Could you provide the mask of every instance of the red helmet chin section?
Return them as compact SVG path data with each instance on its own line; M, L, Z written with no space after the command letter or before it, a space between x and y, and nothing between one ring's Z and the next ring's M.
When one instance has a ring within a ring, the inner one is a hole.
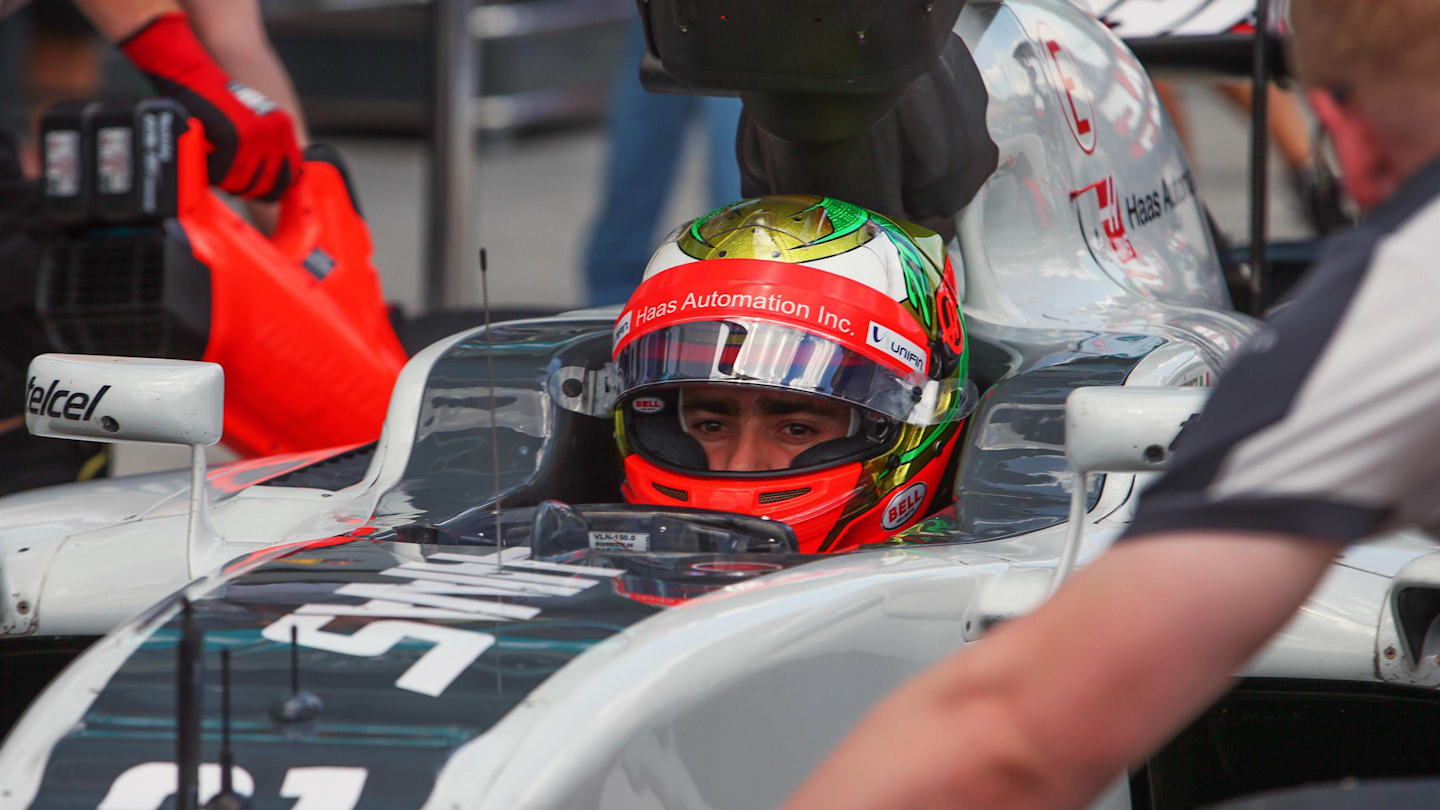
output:
M706 477L667 470L633 453L624 459L626 479L622 489L626 502L664 506L682 506L745 514L783 522L795 531L800 553L811 554L848 550L865 543L879 542L914 524L931 510L953 450L954 440L907 482L873 501L872 489L863 483L864 465L858 461L806 474L759 478L730 478Z
M879 500L852 517L831 543L820 545L819 552L834 552L850 550L863 544L881 542L918 522L939 507L951 503L947 496L940 491L954 446L953 438L942 451L904 484L895 487L881 496Z
M858 486L862 465L857 461L805 475L768 478L710 478L670 471L648 461L635 453L624 460L626 479L621 491L628 502L666 506L684 506L745 514L786 523L795 531L801 553L816 553L839 521Z

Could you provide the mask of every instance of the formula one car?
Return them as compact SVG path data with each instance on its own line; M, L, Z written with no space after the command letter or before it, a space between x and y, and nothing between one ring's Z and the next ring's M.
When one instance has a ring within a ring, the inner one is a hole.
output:
M929 75L928 91L983 92L985 118L957 139L973 146L985 170L974 188L922 194L918 177L830 176L854 196L891 195L918 220L964 198L948 221L981 403L968 422L951 503L911 529L840 555L801 555L787 525L730 513L619 504L619 458L601 403L616 311L586 311L462 332L419 352L400 373L379 440L370 444L37 491L0 500L0 653L5 673L58 674L14 725L0 750L0 807L126 810L247 798L253 808L758 808L775 806L870 704L909 675L1040 602L1074 557L1092 559L1126 526L1140 489L1204 389L1258 325L1233 309L1185 158L1138 62L1103 26L1063 0L1011 0L925 5L806 4L790 22L841 33L869 63L839 83L871 97ZM1437 753L1425 734L1396 734L1437 712L1440 561L1429 538L1394 534L1348 550L1295 621L1248 667L1235 690L1092 806L1177 809L1314 780L1434 774ZM38 360L47 402L67 402L31 424L52 434L204 444L219 437L219 383L206 365L51 357ZM679 32L707 30L709 4L647 3L656 71L693 83L762 80L687 64ZM805 134L771 138L788 119L752 87L752 146L776 158ZM1067 397L1097 385L1121 392L1071 419L1067 434ZM807 79L776 70L772 88L803 108ZM931 151L906 160L961 183ZM36 686L15 675L9 700L16 709ZM882 127L909 113L905 105L876 105ZM885 45L909 25L924 48ZM1064 678L1066 661L1034 661Z

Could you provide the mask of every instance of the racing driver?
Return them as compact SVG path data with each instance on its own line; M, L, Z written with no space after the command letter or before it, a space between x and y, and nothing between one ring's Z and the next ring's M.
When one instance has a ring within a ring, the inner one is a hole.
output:
M804 196L771 196L732 203L677 229L658 249L614 327L613 355L621 382L614 423L626 472L623 493L628 502L732 511L783 521L795 530L801 553L833 552L884 539L946 504L952 455L976 394L967 379L968 354L954 275L938 234L838 200Z

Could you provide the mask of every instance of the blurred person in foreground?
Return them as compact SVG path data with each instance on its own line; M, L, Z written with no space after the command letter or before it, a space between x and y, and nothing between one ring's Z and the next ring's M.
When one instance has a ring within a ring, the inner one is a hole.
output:
M268 201L276 200L298 176L305 137L292 84L264 34L258 0L76 0L75 6L147 76L161 93L179 100L204 127L210 149L207 168L211 184L255 202L250 211L263 229L274 216ZM28 436L20 410L27 366L32 356L51 350L34 309L38 253L25 228L39 205L39 189L24 173L17 141L0 129L0 460L0 495L24 489L97 477L108 467L106 446ZM25 4L24 0L0 0L0 20Z
M1293 58L1314 110L1330 134L1349 192L1367 215L1358 228L1331 239L1313 271L1220 383L1202 417L1182 432L1174 467L1146 493L1127 536L1032 614L1002 626L978 645L940 662L888 698L869 714L784 806L790 810L865 808L1081 808L1125 768L1141 761L1228 688L1232 674L1291 617L1345 544L1405 524L1433 530L1440 521L1440 351L1440 321L1431 310L1440 290L1434 255L1440 244L1440 90L1440 1L1408 0L1366 5L1347 0L1292 0ZM1063 672L1042 662L1065 661Z

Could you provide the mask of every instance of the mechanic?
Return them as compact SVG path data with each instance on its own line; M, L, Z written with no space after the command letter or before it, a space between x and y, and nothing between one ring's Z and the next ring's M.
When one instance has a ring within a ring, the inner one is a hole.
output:
M149 78L159 91L176 99L203 124L211 150L207 166L211 183L227 192L259 200L276 201L298 175L301 166L300 145L305 139L293 86L265 36L257 0L76 0L76 5L105 37L116 43L129 60Z
M301 165L300 147L306 139L293 89L264 32L257 0L76 0L76 5L163 93L179 100L204 127L211 148L207 167L210 181L226 191L257 201L277 200L298 175ZM0 133L0 319L0 435L0 494L43 485L90 478L103 471L108 461L103 446L28 436L20 410L25 371L32 356L50 350L34 312L37 254L23 227L40 203L34 184L21 175L18 145L5 131ZM264 229L274 219L273 206L251 206L251 214ZM0 20L24 5L27 0L0 0Z
M784 522L794 528L802 553L837 551L891 535L950 502L951 460L966 417L975 401L954 275L937 234L834 199L777 195L732 203L676 230L658 249L616 323L614 355L622 382L615 423L625 469L624 498L633 503L706 508L751 514Z
M1140 762L1229 687L1231 675L1294 613L1345 543L1403 524L1435 529L1440 477L1440 319L1433 313L1440 286L1434 258L1440 243L1440 51L1440 2L1397 0L1376 5L1340 0L1292 0L1294 66L1322 123L1329 130L1349 191L1368 216L1359 227L1329 241L1315 269L1218 386L1201 418L1182 433L1174 466L1146 495L1125 540L1066 583L1049 603L927 671L880 704L793 796L786 808L1080 808L1129 765Z

